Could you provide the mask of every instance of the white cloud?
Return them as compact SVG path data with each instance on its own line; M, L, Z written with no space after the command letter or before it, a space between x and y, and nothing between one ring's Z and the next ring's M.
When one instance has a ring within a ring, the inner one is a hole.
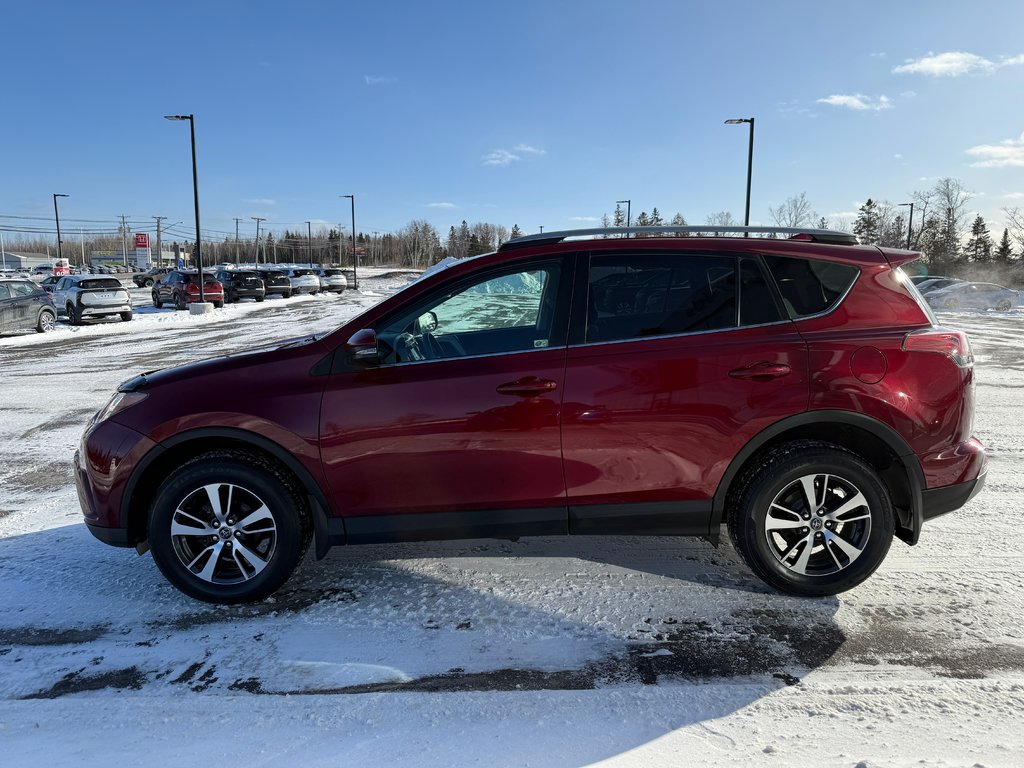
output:
M277 201L270 198L253 198L243 200L243 202L252 205L256 205L268 207L277 206Z
M592 216L572 216L568 218L572 221L587 222L599 222L601 218Z
M967 154L978 159L970 165L974 167L992 168L1009 167L1024 167L1024 133L1016 139L1010 139L1004 140L998 144L985 144L972 147L966 150Z
M513 147L513 151L524 154L541 155L546 154L546 150L524 144L520 144Z
M883 59L888 55L884 52L873 52L868 54L870 58Z
M852 109L858 111L876 111L889 109L893 108L893 101L883 94L876 99L862 94L834 94L827 97L818 99L817 102Z
M426 206L432 208L445 209L456 209L459 207L455 204L450 202L434 202L430 203Z
M481 157L483 165L488 166L507 166L515 162L522 160L524 155L532 155L537 156L546 154L546 150L541 149L523 144L515 145L512 150L502 149L497 149Z
M969 52L955 51L936 54L931 53L919 59L907 59L904 64L892 68L892 72L898 74L921 74L934 77L953 77L969 74L989 74L1002 67L1020 65L1024 64L1024 55L1001 58L998 63Z
M1024 192L1014 192L1012 193L1008 193L1001 196L1005 199L1016 200L1024 199Z
M397 82L397 77L374 75L363 75L367 86L371 86L393 84Z
M903 155L899 153L897 153L893 155L894 159L901 160L903 159Z

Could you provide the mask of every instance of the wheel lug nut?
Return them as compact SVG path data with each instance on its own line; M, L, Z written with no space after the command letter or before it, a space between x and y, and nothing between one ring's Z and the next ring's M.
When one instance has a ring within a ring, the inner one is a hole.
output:
M235 531L233 535L237 538L241 536L241 532L239 531Z

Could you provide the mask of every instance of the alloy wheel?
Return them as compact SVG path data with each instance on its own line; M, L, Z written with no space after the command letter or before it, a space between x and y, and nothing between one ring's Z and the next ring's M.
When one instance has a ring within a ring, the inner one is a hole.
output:
M778 493L770 504L764 523L764 534L772 554L786 568L802 576L822 576L834 574L848 567L861 555L868 543L871 531L871 511L864 495L852 482L834 474L809 474L797 478Z

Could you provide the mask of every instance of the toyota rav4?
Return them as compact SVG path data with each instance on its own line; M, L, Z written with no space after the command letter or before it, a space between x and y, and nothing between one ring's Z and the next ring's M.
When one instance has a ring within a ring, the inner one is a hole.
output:
M89 424L75 459L77 485L88 528L103 542L150 551L163 574L183 592L201 600L229 603L261 599L283 585L312 542L318 558L338 544L557 534L693 535L717 542L722 525L753 572L778 590L801 595L830 595L860 584L883 562L894 536L914 545L926 520L961 507L983 486L985 451L971 433L974 404L973 358L966 334L940 326L900 267L917 253L858 245L851 235L822 230L773 230L791 238L705 236L683 228L546 233L511 240L494 252L439 268L331 333L137 376L124 384Z

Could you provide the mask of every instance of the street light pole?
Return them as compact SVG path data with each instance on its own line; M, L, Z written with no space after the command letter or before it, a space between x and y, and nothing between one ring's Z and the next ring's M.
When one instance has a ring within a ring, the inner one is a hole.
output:
M725 124L736 124L749 123L748 162L745 211L744 226L749 226L750 214L750 205L752 174L752 163L754 139L754 133L755 118L731 119L725 121ZM749 233L744 233L745 238Z
M306 221L307 225L307 240L308 254L309 258L308 261L311 269L313 267L312 254L311 229L311 221Z
M59 197L66 197L70 196L66 194L54 193L53 198L57 235L57 240L58 260L62 260L62 252L61 237L58 208L57 199Z
M615 202L618 205L625 203L627 206L627 220L626 227L628 228L631 223L631 200L620 200ZM629 233L627 232L626 236L629 237Z
M910 210L909 215L908 229L907 244L907 250L911 249L912 228L914 205L915 205L914 201L909 203L899 204L899 207L909 206Z
M350 199L351 203L352 249L353 247L353 288L358 290L358 279L357 272L358 258L356 250L356 237L355 220L354 205L355 195L342 195L341 198L346 198Z
M200 298L200 303L205 303L204 278L201 247L200 212L198 188L195 131L193 114L179 115L165 116L167 120L180 121L188 120L190 127L192 162L196 237L195 244L195 258L198 268L198 275Z

